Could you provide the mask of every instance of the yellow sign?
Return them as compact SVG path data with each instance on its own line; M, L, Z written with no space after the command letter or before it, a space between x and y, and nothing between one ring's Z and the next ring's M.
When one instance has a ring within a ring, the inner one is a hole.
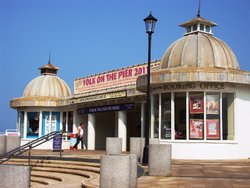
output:
M76 99L71 100L71 102L72 104L79 103L89 102L101 100L111 99L115 98L126 97L126 91L119 91L117 92L109 93L105 94L101 94L90 96L86 96Z

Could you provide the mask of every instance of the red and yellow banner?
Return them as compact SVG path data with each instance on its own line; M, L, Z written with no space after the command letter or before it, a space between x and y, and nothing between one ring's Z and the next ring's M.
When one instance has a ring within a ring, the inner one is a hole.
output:
M91 76L85 77L78 79L74 80L74 95L76 95L86 93L96 92L111 89L124 87L128 86L132 86L136 84L137 77L139 76L147 73L147 64L141 64L136 66L128 67L108 72L102 74L98 74ZM160 61L151 63L151 71L157 70L159 67L159 62Z

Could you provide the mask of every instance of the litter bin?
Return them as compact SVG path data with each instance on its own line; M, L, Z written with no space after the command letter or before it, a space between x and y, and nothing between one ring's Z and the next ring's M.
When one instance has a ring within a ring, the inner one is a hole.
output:
M76 135L74 134L70 134L70 150L71 150L75 149L73 147L75 144L77 140ZM77 150L77 147L76 148Z

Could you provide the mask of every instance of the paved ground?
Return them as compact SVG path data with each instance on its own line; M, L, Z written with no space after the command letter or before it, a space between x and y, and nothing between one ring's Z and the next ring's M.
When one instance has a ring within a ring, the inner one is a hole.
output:
M172 160L172 177L161 177L143 176L138 179L138 188L164 188L162 187L171 188L250 188L250 159L244 160L219 160L215 161L193 160ZM103 151L94 151L78 150L76 151L66 150L62 153L62 157L73 158L78 158L99 159L101 154L102 155L106 153ZM33 150L31 153L32 156L53 156L55 157L60 155L59 152L53 152L49 150ZM148 167L143 167L146 169Z

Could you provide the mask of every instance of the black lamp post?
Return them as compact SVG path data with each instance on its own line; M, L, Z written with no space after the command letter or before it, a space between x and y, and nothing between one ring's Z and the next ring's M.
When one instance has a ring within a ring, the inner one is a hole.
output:
M151 118L151 109L150 90L150 71L151 53L151 37L154 32L155 26L156 21L157 23L157 19L152 16L151 11L149 15L149 16L144 19L146 30L147 35L148 33L148 58L147 77L147 97L146 112L146 116L145 129L144 134L145 132L145 145L143 155L143 164L148 164L148 160L149 144L149 134Z

